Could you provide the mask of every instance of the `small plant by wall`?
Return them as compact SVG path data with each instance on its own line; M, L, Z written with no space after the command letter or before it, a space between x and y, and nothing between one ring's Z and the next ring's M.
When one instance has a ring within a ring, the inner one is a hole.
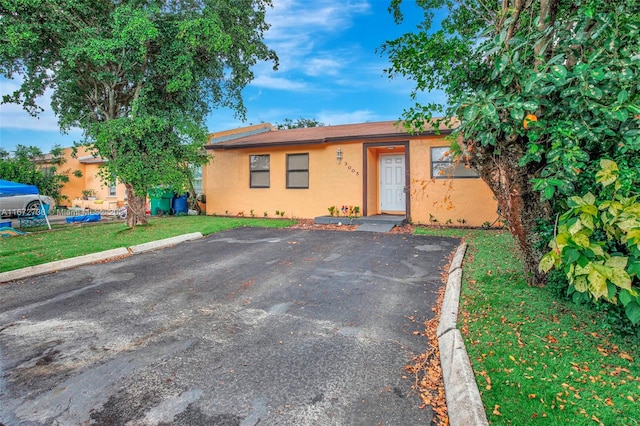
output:
M96 194L95 190L91 189L86 189L82 191L82 198L86 200L91 199L95 199Z
M360 206L343 205L340 209L339 211L343 217L353 218L355 217L359 217L360 215Z

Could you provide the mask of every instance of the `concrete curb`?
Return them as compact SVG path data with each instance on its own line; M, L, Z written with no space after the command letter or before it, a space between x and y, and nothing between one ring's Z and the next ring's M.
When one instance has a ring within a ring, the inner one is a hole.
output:
M34 276L58 271L101 261L111 260L116 258L145 252L174 245L186 241L202 238L204 236L199 232L168 238L138 245L127 248L123 247L77 257L47 263L19 269L0 273L0 283L26 278Z
M452 426L489 425L474 375L461 334L457 327L457 322L462 275L462 263L467 246L465 242L458 247L451 263L437 333L449 419L449 424Z
M462 267L463 260L466 252L467 245L466 243L462 243L457 249L451 262L449 270L449 273L452 273L454 270L459 269Z
M186 241L202 238L204 236L199 232L197 232L168 238L141 244L129 247L129 251L133 254L141 253L177 244Z
M105 251L86 255L47 263L19 269L0 273L0 283L29 277L57 271L74 267L107 260L118 257L129 255L129 250L123 247Z
M457 329L457 323L462 273L462 269L457 269L450 273L448 279L442 305L439 324L435 334L439 337L445 334L449 331Z

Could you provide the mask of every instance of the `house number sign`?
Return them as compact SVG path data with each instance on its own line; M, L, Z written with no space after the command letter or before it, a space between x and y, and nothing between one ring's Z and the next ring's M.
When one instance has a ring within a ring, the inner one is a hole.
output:
M349 171L357 176L359 176L359 172L347 162L345 160L344 164L345 166Z

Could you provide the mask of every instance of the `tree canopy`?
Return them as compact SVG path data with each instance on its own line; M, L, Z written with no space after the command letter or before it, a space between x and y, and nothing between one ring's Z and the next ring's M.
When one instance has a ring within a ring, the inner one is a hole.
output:
M417 103L403 113L403 119L415 129L435 117L456 117L461 121L455 132L461 143L453 145L460 157L478 171L494 192L510 229L519 241L530 273L529 282L542 280L536 269L541 254L535 229L539 220L550 220L553 213L577 187L593 182L599 158L610 157L632 170L630 175L637 181L640 144L640 55L640 16L638 0L607 1L603 0L503 0L499 2L482 0L419 0L419 4L425 9L425 18L419 30L388 42L382 48L392 61L388 72L409 77L416 82L412 97ZM448 105L419 102L423 92L441 88L446 93ZM434 21L434 11L444 9L448 12L440 27ZM391 8L400 20L400 0L393 0Z
M32 114L38 113L37 98L49 88L53 90L52 105L63 130L76 126L83 130L86 143L107 161L102 175L108 181L115 175L126 186L131 211L129 224L144 223L144 198L149 189L162 185L179 189L186 181L191 169L187 164L201 164L207 159L202 149L206 139L205 119L215 106L231 107L243 119L245 112L241 91L253 78L251 67L259 61L272 61L277 66L277 55L265 45L261 37L268 27L264 19L270 0L64 0L0 0L0 71L8 78L18 75L24 80L19 89L3 98L3 102L19 103Z
M289 118L285 118L282 123L275 123L275 129L288 129L303 128L320 127L325 125L321 122L314 118L303 118L301 117L295 120L295 121Z
M40 193L50 196L60 201L62 197L60 192L63 184L69 181L69 174L72 173L77 176L82 176L79 170L71 171L70 169L64 170L59 170L65 161L60 147L55 146L47 156L38 147L30 147L18 145L12 154L0 147L0 179L12 181L37 186Z
M613 303L620 299L626 307L628 317L635 323L640 322L640 295L637 290L640 272L640 205L636 199L640 182L640 2L636 0L538 0L417 0L425 11L424 21L417 31L385 43L382 49L391 59L390 75L400 74L416 81L412 96L416 104L402 113L406 126L418 130L427 122L460 120L453 134L452 151L477 170L492 190L510 230L519 243L529 284L541 284L552 265L563 269L569 280L569 292L575 291L574 300L605 298ZM442 89L447 96L447 106L421 101L423 92ZM399 21L401 0L392 0L391 10ZM550 239L552 249L538 269L545 245ZM433 19L444 10L448 12L441 24Z

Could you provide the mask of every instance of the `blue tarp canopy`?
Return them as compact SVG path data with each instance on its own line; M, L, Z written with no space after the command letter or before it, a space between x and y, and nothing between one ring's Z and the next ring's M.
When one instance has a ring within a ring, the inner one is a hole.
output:
M44 207L44 203L40 197L37 186L24 184L3 180L0 179L0 197L3 197L17 195L37 195L40 200L40 204ZM47 214L46 210L42 207L42 214L44 215L48 228L51 229L51 226Z
M8 181L4 180L0 180L0 196L23 195L34 194L38 194L38 188L33 185L29 185Z

